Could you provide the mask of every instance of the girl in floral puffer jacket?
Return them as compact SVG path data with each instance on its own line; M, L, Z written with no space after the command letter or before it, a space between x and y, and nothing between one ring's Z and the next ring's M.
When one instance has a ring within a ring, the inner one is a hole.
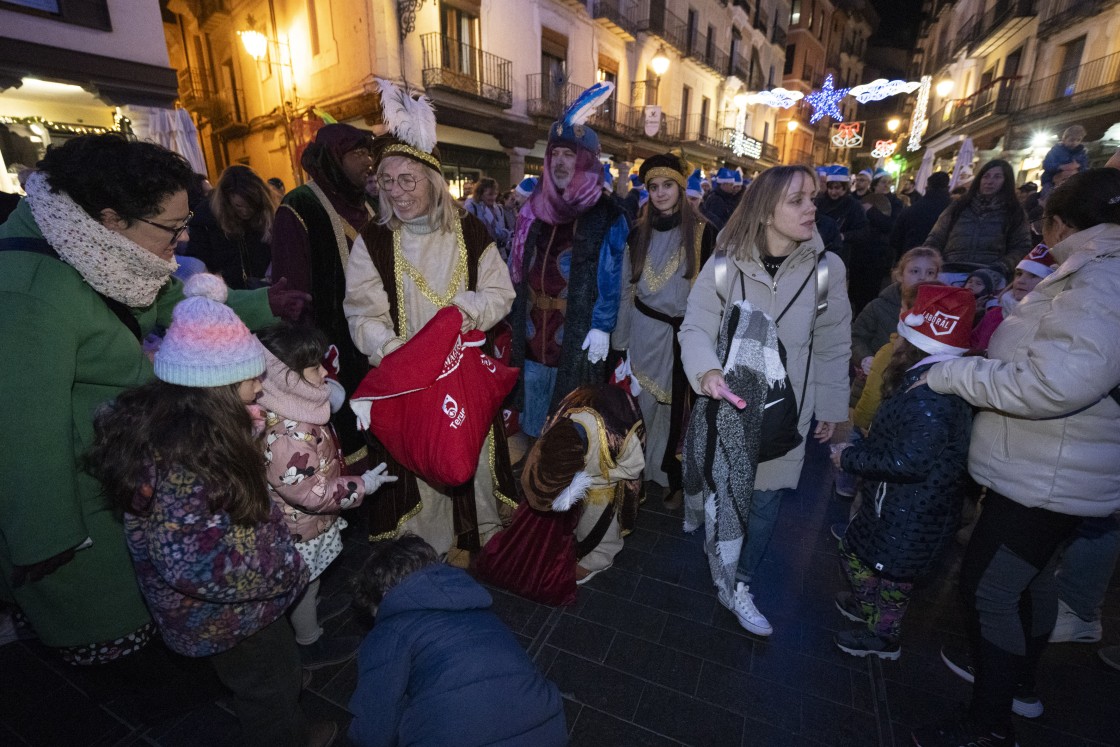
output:
M347 597L331 599L318 610L319 576L342 551L341 530L348 526L340 514L342 510L356 507L382 484L398 479L385 474L385 463L359 476L343 476L341 452L333 429L329 423L331 412L342 404L345 395L335 381L329 379L322 363L328 348L325 338L316 328L283 324L260 331L258 337L265 347L266 372L259 403L265 410L265 459L269 494L274 504L281 510L300 556L309 569L311 579L306 592L290 612L304 669L314 669L343 662L355 656L361 640L356 636L324 638L321 623L345 611L350 604Z

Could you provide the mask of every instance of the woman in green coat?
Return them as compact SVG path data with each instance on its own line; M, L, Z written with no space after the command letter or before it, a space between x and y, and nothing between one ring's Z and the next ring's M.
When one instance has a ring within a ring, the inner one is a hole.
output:
M168 326L173 306L182 298L182 284L171 278L177 241L185 236L190 214L185 193L193 172L182 158L158 146L111 134L78 137L50 150L27 182L27 196L0 229L0 376L6 437L0 449L0 599L19 607L42 642L74 664L103 664L144 648L155 632L137 586L119 520L104 501L98 483L81 468L82 455L92 442L92 416L98 408L124 390L150 381L153 368L140 343L157 325ZM263 290L230 294L230 303L251 328L275 322L268 297ZM274 307L291 300L282 288L270 301Z

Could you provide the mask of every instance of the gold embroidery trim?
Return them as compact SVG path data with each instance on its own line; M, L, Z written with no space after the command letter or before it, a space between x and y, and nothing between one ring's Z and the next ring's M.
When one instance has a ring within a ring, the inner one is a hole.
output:
M677 272L680 268L681 252L682 247L677 249L671 257L666 262L660 271L654 272L648 261L646 271L643 275L646 285L651 294L655 294L660 291Z
M513 508L517 507L517 502L504 494L499 490L499 485L496 464L496 451L495 442L496 434L494 426L492 424L489 435L488 462L492 480L492 488L493 496L503 503Z
M397 523L396 527L392 530L375 535L369 535L369 541L374 542L382 540L394 539L400 533L401 529L406 522L417 515L422 510L423 504L421 499L414 508L401 517Z
M344 457L344 462L346 466L352 465L368 456L368 446L362 446L361 448L349 455Z
M441 171L441 164L434 156L404 143L398 143L387 146L384 150L382 157L398 153L405 154L422 161L429 165L437 171Z
M687 183L683 174L669 167L660 166L649 169L646 174L644 181L648 183L649 180L655 178L666 178L678 184L682 191L687 188Z
M588 413L595 419L597 427L600 451L599 458L599 465L601 476L610 482L610 470L617 466L611 454L607 437L605 424L600 414L592 408L588 407L573 408L563 415L571 420L571 414L580 413Z
M421 272L404 257L401 245L401 229L393 231L393 245L399 315L401 326L401 337L409 339L406 306L407 302L404 292L404 277L408 277L421 295L438 309L448 306L458 293L467 276L467 251L460 221L456 221L455 226L458 258L446 291L442 294L435 293Z
M637 379L643 390L648 391L655 399L659 404L671 404L671 393L667 392L661 388L651 379L644 375L632 370L632 373Z

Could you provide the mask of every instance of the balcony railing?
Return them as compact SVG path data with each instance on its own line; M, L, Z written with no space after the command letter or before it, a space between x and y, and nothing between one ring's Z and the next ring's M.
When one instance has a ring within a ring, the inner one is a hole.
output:
M632 107L619 103L613 97L588 119L587 124L598 133L612 134L627 139L634 139L638 134L631 123L638 120L637 116L632 113Z
M213 91L212 80L208 69L200 67L189 67L185 69L177 70L178 88L181 105L190 110L199 111L207 109L210 104Z
M436 32L422 35L423 57L423 82L426 88L444 88L508 108L512 105L512 62L504 59L468 44Z
M722 146L724 142L721 136L721 130L717 127L715 122L698 114L694 114L680 120L681 125L680 138L682 142L696 143L716 147Z
M1037 37L1044 38L1068 26L1077 19L1097 14L1100 10L1109 0L1047 0L1040 10Z
M532 74L527 76L527 110L530 115L553 119L557 119L567 106L585 89L569 82L556 80L551 76L543 74Z
M728 68L728 54L717 47L710 38L702 34L697 30L694 34L689 44L688 56L710 69L717 74L724 74Z
M749 60L741 54L739 54L729 60L729 68L727 74L732 75L737 77L747 85L749 82Z
M607 20L630 34L637 33L639 26L639 5L637 0L595 0L592 6L592 12L593 18Z
M626 125L631 133L636 136L650 139L665 143L679 143L681 129L680 118L661 113L658 132L651 136L645 133L645 114L644 107L636 106L629 108L626 112Z
M242 91L238 89L227 89L216 94L213 98L213 107L211 111L211 122L215 131L227 139L244 136L249 130L248 119L244 105Z
M936 110L930 118L929 131L926 136L927 140L940 133L965 124L975 122L989 116L1009 114L1012 110L1017 77L1004 77L995 80L966 98L955 100Z
M646 3L644 8L646 17L638 19L638 30L647 32L660 38L684 54L688 54L688 28L686 22L666 9L656 14Z
M1016 91L1013 97L1013 110L1017 116L1028 116L1035 118L1070 109L1120 98L1120 52L1077 66L1068 68L1058 73L1032 82L1029 87L1023 87Z
M952 49L954 55L967 48L974 48L1007 26L1014 19L1020 18L1024 19L1038 14L1038 0L999 0L996 4L983 13L974 14L962 25L953 41Z
M642 80L633 82L631 86L631 104L636 107L640 107L650 104L657 104L658 96L659 80L656 79L651 81Z

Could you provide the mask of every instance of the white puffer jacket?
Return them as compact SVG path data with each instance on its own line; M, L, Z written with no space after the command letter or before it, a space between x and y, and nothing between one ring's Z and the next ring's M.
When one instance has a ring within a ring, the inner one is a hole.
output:
M928 374L928 384L936 391L958 395L984 410L975 418L969 456L969 469L976 481L1026 506L1079 516L1105 516L1120 508L1120 406L1107 393L1120 383L1120 225L1102 224L1069 236L1050 250L1062 264L1016 307L992 337L987 358L968 358L936 364Z

